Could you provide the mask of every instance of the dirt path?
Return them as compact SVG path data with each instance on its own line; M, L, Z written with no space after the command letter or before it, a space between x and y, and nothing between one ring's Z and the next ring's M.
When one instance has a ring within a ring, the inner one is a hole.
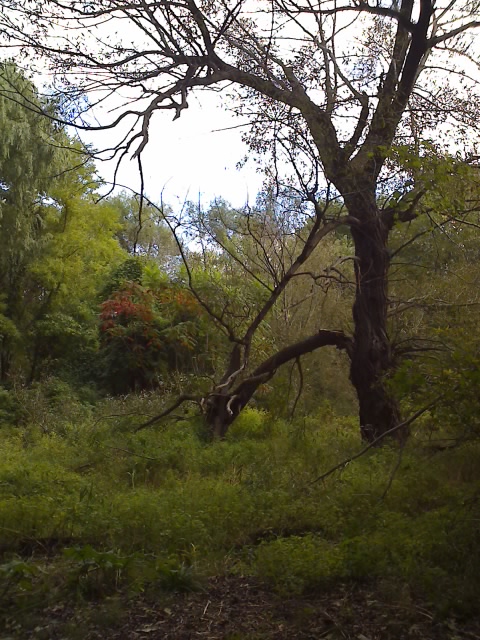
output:
M409 602L406 596L400 605L398 596L387 601L384 594L379 599L379 591L356 587L346 587L301 598L283 598L254 579L235 577L212 578L201 592L177 595L149 600L142 597L128 600L119 598L74 609L66 603L45 609L36 626L28 631L12 624L6 635L0 635L0 639L27 638L34 640L273 640L464 640L480 640L480 620L475 620L463 625L452 620L438 621L427 608Z

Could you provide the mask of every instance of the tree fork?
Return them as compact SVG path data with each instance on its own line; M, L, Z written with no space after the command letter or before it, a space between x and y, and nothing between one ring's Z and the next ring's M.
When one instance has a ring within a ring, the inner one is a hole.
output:
M204 399L205 415L207 423L214 438L223 438L231 425L251 399L260 385L265 383L273 377L279 367L306 354L325 346L334 346L339 349L345 349L350 355L352 347L352 339L340 331L320 330L315 334L303 340L288 346L273 355L258 366L251 374L236 385L236 387L220 385Z

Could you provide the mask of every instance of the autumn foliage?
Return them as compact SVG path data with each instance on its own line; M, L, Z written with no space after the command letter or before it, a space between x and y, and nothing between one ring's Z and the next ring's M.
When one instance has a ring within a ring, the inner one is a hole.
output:
M104 376L107 387L116 394L134 390L142 390L157 387L171 371L188 371L195 368L195 360L202 350L204 340L202 328L204 320L202 310L196 300L189 292L174 284L169 284L156 291L145 287L135 282L128 282L120 289L113 292L101 306L99 330L105 367Z

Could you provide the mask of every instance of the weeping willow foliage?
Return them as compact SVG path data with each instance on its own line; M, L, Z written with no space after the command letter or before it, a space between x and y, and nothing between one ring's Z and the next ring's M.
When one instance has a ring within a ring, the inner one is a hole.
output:
M122 253L114 237L117 226L117 214L110 206L95 206L96 181L93 166L85 149L78 140L72 139L58 122L58 106L52 101L40 96L33 83L24 76L12 62L0 64L0 238L2 249L0 253L0 383L6 383L10 378L14 364L34 375L38 359L37 327L54 313L72 314L71 296L73 285L77 290L76 299L91 299L97 290L97 283L116 253ZM64 306L57 309L59 300ZM70 319L78 324L78 318Z

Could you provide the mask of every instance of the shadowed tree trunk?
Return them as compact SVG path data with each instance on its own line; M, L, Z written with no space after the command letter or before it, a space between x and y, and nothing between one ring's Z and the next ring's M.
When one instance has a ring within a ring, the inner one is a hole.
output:
M252 398L260 385L265 383L274 376L278 368L290 361L294 360L321 347L332 346L350 352L352 345L352 340L341 331L327 331L323 330L301 341L282 349L259 365L250 375L235 385L234 371L221 382L214 391L204 401L206 420L214 437L221 438L225 436L229 427ZM229 369L238 364L238 358L233 357ZM240 350L237 345L235 351L239 354Z
M359 225L351 228L355 249L355 264L356 290L353 308L354 333L351 360L350 378L358 396L361 434L365 440L372 441L400 422L400 412L397 403L386 387L385 378L393 369L393 355L387 328L388 284L389 255L387 247L388 230L380 214L373 193L369 198L364 194L362 198L357 197L348 202L348 206L356 209L356 217L361 221Z

